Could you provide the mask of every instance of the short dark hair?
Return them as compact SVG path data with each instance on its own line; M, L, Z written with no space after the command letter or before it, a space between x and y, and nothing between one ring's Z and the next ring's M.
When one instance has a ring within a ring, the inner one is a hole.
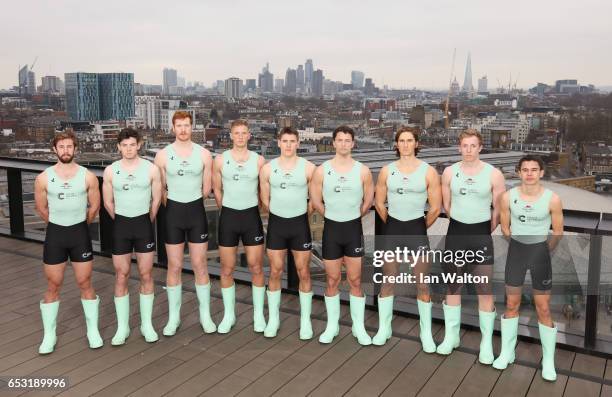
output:
M129 128L125 128L120 131L117 137L117 143L120 144L123 140L133 138L135 138L137 142L141 142L142 141L142 137L139 131L135 129L131 128L127 127Z
M545 171L545 166L544 162L541 157L536 155L529 154L524 156L519 160L517 167L516 168L517 173L521 168L523 163L528 161L532 161L537 162L540 169L541 170Z
M402 126L401 126L396 133L395 137L395 141L396 145L395 150L397 157L400 157L400 153L398 147L397 149L397 144L402 133L407 132L412 134L414 139L418 144L419 140L419 129L414 127ZM419 151L419 146L415 147L415 156L417 155Z
M294 129L290 127L285 127L281 129L278 135L278 139L281 139L284 134L287 134L294 135L299 142L299 133Z
M57 133L54 137L52 143L53 147L56 148L58 142L62 140L69 139L73 140L73 145L76 149L78 146L78 140L74 132L70 131L62 131L64 132Z
M338 133L343 132L341 133L346 133L351 135L352 140L354 140L354 134L355 136L354 130L350 127L346 125L339 125L333 132L332 138L334 141Z

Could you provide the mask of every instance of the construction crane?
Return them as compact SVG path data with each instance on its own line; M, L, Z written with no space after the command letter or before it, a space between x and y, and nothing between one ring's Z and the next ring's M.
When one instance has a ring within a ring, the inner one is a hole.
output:
M454 48L451 68L449 82L449 87L447 96L445 104L445 129L449 129L449 104L452 86L452 84L454 73L454 69L456 54L456 48Z
M30 71L33 70L34 67L37 61L38 57L39 56L36 56L30 67Z

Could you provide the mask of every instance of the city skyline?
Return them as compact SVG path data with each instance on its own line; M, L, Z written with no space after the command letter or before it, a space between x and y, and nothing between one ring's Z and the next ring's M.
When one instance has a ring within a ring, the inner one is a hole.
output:
M350 83L352 69L362 71L380 87L446 89L448 84L453 48L457 48L454 76L462 81L467 55L471 51L473 76L489 76L490 90L507 84L511 74L514 81L520 75L517 86L527 88L539 82L552 83L558 79L576 79L585 84L612 85L612 55L608 50L609 27L606 15L612 14L612 4L591 0L569 5L548 1L534 3L521 0L502 12L497 5L482 1L471 2L470 7L450 1L433 4L388 3L380 15L367 13L367 6L354 7L355 3L343 0L330 3L316 0L306 8L275 1L266 1L266 7L241 0L226 4L193 1L181 8L169 9L159 1L140 4L111 1L102 8L70 0L46 4L35 3L29 8L27 28L19 18L9 18L0 28L0 35L13 39L3 40L3 56L0 62L0 89L16 86L19 66L30 64L37 55L36 85L41 85L41 77L81 71L134 73L134 81L145 84L162 84L162 70L166 67L175 69L189 81L200 81L205 84L235 76L244 79L256 79L262 65L270 61L270 72L283 77L288 67L293 69L311 59L317 69L323 70L325 78ZM23 2L9 1L2 6L7 15L16 15L24 6ZM300 18L292 18L289 25L265 22L280 21L299 12ZM230 14L234 17L230 24L223 16ZM582 20L575 15L586 15Z

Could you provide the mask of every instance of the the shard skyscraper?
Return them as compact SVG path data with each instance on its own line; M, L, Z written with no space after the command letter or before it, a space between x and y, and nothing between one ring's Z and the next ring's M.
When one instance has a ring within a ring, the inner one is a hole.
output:
M462 87L462 91L466 92L470 92L474 91L472 80L471 58L471 53L468 52L467 62L466 65L464 82Z

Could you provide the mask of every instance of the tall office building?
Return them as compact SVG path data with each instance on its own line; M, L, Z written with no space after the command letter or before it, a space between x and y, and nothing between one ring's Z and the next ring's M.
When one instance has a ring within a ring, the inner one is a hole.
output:
M100 120L123 120L134 116L134 77L133 73L100 73L98 75L100 106Z
M19 95L25 95L27 94L32 95L36 93L36 86L35 73L29 69L28 64L19 69L18 75L18 79Z
M487 77L486 75L479 79L478 80L478 93L484 93L488 92L488 82Z
M274 76L269 70L269 63L266 63L266 66L262 70L258 77L259 88L263 92L273 92L274 84Z
M313 63L312 59L307 59L305 63L305 76L304 74L305 82L305 91L309 93L311 92L312 81L313 69Z
M86 73L81 72L77 73L65 73L66 109L68 114L73 121L92 121L100 119L100 108L98 74L94 73Z
M464 81L462 89L462 91L466 92L470 92L474 91L472 80L471 59L471 53L468 52L468 55L466 65Z
M170 87L174 87L178 86L178 79L177 70L170 68L163 68L163 78L162 93L165 95L169 95L170 91Z
M305 90L305 74L304 70L303 65L298 65L296 72L296 86L297 92L303 93Z
M275 79L274 84L274 92L277 93L283 93L284 91L284 80L282 79Z
M255 92L257 88L257 83L256 79L246 79L245 84L245 88L244 86L245 91L250 92Z
M362 89L364 86L364 80L365 76L363 72L359 71L352 71L351 74L351 83L353 87L353 89Z
M296 94L297 82L297 74L295 69L288 68L286 72L284 90L285 94L292 95Z
M319 96L319 97L323 95L323 83L324 79L323 72L321 69L317 69L317 70L313 72L312 81L312 94L315 96Z
M42 93L60 93L63 89L63 84L62 80L58 77L54 76L43 76L42 79Z
M226 98L231 99L236 98L240 98L242 89L242 80L236 77L232 77L225 80L225 86L224 84L225 94Z
M66 109L71 119L77 121L114 120L123 120L134 116L134 82L132 73L78 73L65 73Z

